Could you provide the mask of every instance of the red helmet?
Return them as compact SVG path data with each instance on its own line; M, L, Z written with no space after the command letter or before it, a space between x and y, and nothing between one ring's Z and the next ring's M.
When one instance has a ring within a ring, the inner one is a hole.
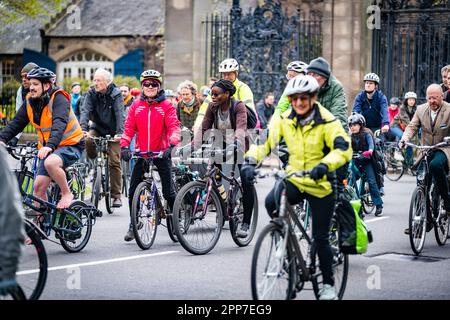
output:
M132 88L130 91L130 94L133 96L139 96L140 94L140 89L136 88Z

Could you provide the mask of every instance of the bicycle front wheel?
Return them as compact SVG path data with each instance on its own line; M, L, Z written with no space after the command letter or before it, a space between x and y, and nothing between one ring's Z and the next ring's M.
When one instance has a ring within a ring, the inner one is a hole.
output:
M296 261L287 236L280 227L271 222L261 232L257 240L253 254L251 272L251 282L252 296L254 300L289 300L293 295L294 286L296 281Z
M385 174L388 179L392 181L397 181L401 178L404 173L404 168L403 161L396 160L395 157L396 152L401 154L400 149L399 149L395 146L389 146L385 151L384 155L384 159L386 170L386 174Z
M416 187L414 191L411 199L409 215L409 234L410 244L413 251L418 256L423 249L426 235L427 209L427 202L424 188L420 187Z
M67 252L72 253L80 252L87 244L90 238L94 221L90 211L84 209L88 208L88 205L81 201L75 201L67 208L75 215L73 216L65 215L59 223L60 228L64 231L59 231L59 235L61 245ZM74 216L76 216L80 221L76 220Z
M345 254L341 252L339 244L340 243L339 236L339 230L340 226L336 218L334 216L331 223L330 234L329 238L331 250L333 254L332 268L334 280L334 284L336 291L337 298L340 300L342 299L344 294L347 282L349 266L348 254ZM319 299L319 293L323 286L323 278L320 271L316 275L313 280L313 288L316 299ZM315 259L316 269L320 269L318 254L315 254Z
M137 186L137 187L133 196L131 214L131 224L136 242L142 250L148 250L152 245L155 239L159 218L158 213L157 202L152 193L152 185L144 181Z
M219 239L222 228L223 214L221 201L217 192L213 189L208 195L207 190L207 184L202 181L194 181L187 184L180 189L175 200L173 212L173 219L175 231L178 239L183 248L189 252L196 255L206 254L214 248Z
M31 222L25 221L25 230L26 234L25 241L19 261L18 270L16 273L16 278L27 300L37 300L41 295L45 286L47 275L48 262L45 248L42 242L41 237L35 225Z
M258 200L256 191L253 185L254 202L250 225L248 231L249 231L247 237L243 238L237 237L236 233L238 229L241 225L243 221L244 214L243 205L243 199L242 194L239 188L237 188L233 196L233 214L229 222L230 226L230 230L232 237L233 241L240 247L247 246L252 240L255 234L257 226L258 218Z

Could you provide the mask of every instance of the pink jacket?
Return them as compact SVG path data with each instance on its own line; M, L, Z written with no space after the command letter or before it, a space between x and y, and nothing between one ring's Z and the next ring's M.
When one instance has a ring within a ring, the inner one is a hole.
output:
M154 152L165 151L172 145L176 145L180 143L180 123L176 114L176 109L172 103L166 100L164 96L160 96L155 100L151 101L150 106L147 101L140 99L135 100L129 108L128 114L124 126L124 132L121 139L121 148L128 147L135 133L137 133L137 140L139 143L139 148L141 152L146 152L150 151Z

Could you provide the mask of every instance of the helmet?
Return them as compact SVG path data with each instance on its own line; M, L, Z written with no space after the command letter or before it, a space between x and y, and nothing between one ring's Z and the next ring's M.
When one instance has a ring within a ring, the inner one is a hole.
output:
M380 80L379 76L377 74L373 73L369 73L364 76L364 81L363 79L364 83L366 81L372 81L378 84L379 84Z
M219 71L220 73L227 72L234 72L239 70L239 65L237 61L235 59L231 58L230 59L226 59L220 63L219 67Z
M407 92L405 95L404 99L406 99L413 98L417 100L417 94L414 92Z
M74 82L71 84L71 88L73 88L75 86L81 86L80 82Z
M352 113L354 114L350 115L347 121L347 122L349 126L352 124L360 124L361 126L365 126L366 124L366 123L365 119L363 115L356 113Z
M152 79L157 80L161 85L162 81L162 77L160 73L158 71L150 69L151 70L147 70L141 73L140 80L141 84L144 80L148 79Z
M286 87L285 92L286 95L289 96L299 93L307 93L312 94L316 93L319 89L319 85L317 81L314 77L306 75L299 75L289 80L289 81Z
M170 89L166 89L165 91L164 89L165 96L168 97L175 97L175 93L171 90Z
M400 101L398 97L392 97L390 100L390 104L394 104L398 106L399 106L401 102Z
M32 70L27 74L27 78L30 79L37 79L41 81L42 82L51 82L53 83L55 81L56 77L55 73L54 73L46 68L39 67Z
M22 67L21 73L27 73L34 69L39 67L38 65L32 62L27 63L23 68Z
M299 61L293 61L288 64L287 69L289 71L294 71L298 73L305 73L306 75L306 70L308 67L308 66L305 62Z

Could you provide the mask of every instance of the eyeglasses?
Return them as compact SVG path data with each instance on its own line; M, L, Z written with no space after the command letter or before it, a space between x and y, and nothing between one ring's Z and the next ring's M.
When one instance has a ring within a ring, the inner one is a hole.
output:
M149 87L155 88L159 87L159 83L155 82L145 82L142 84L143 86L148 88Z

